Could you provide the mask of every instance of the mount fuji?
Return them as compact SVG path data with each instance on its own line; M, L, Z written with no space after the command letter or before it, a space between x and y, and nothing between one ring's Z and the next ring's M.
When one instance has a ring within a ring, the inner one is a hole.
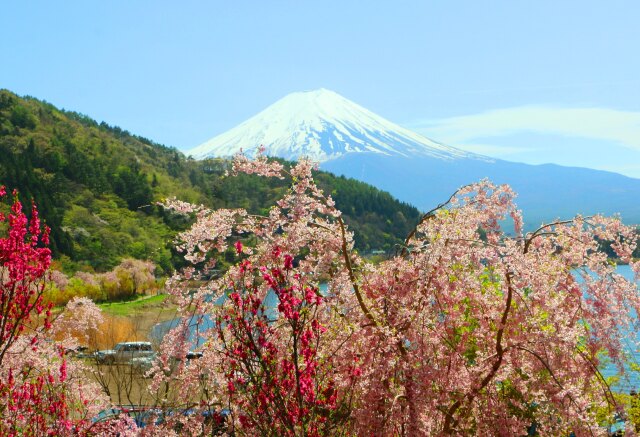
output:
M551 164L530 165L494 159L442 144L393 123L356 104L332 91L322 89L314 91L298 92L286 96L251 118L232 129L187 152L197 159L231 156L241 151L252 156L259 146L263 146L267 155L292 160L305 156L319 162L322 169L364 181L389 192L398 198L426 210L448 198L451 193L461 186L487 177L496 183L509 183L519 195L518 204L524 211L527 228L536 227L543 221L569 217L579 213L587 215L598 213L611 214L620 212L626 223L640 223L640 180L614 173L583 168L565 167Z
M293 93L281 99L247 121L193 149L189 153L197 159L235 155L242 150L251 154L260 144L266 148L265 154L291 160L304 156L318 162L324 162L352 153L370 153L408 158L415 157L430 157L448 160L463 158L488 159L468 152L441 144L393 123L379 116L330 90L319 90Z

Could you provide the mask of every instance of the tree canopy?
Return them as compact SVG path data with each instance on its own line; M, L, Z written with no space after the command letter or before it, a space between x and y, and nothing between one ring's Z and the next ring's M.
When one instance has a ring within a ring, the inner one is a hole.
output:
M55 257L63 259L66 271L90 268L100 271L110 270L126 257L150 259L167 273L182 263L172 250L172 238L187 224L172 219L157 208L154 203L171 196L178 196L183 200L216 208L243 207L255 214L267 211L272 202L286 192L289 186L281 181L269 181L249 175L238 178L226 178L225 174L230 166L229 161L221 159L193 161L174 148L166 147L117 127L95 121L83 114L59 109L50 104L30 97L22 98L6 90L0 90L0 182L18 189L25 199L34 198L51 229L51 249ZM389 195L363 183L319 172L319 181L326 190L333 193L340 207L344 208L346 219L356 232L356 246L362 251L382 250L392 252L405 233L418 221L419 213L417 209L397 201Z

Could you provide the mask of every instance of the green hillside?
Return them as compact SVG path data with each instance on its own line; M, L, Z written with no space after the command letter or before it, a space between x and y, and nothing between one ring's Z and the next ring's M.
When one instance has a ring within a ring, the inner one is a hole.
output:
M90 267L100 272L112 268L124 257L152 260L164 270L169 272L177 261L171 249L171 238L188 224L165 215L153 202L170 196L215 207L244 207L255 213L265 212L287 188L287 181L271 180L246 175L235 178L223 177L230 164L225 160L193 161L174 148L163 146L119 128L99 123L84 115L59 109L48 103L29 97L20 97L6 90L0 90L0 184L19 189L22 200L34 199L47 223L52 229L52 249L67 271ZM366 184L318 171L317 179L321 187L332 194L356 236L356 247L362 251L391 250L409 231L419 218L419 211Z

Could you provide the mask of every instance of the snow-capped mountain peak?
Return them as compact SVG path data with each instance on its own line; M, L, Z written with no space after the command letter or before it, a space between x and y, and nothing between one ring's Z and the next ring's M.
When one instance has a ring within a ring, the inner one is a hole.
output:
M485 158L455 148L443 145L393 123L379 116L330 90L320 89L312 91L296 92L284 97L245 122L189 151L197 159L232 156L242 150L251 155L261 145L265 147L267 155L293 160L305 156L319 162L329 161L349 153L369 152L393 156L429 156L447 160L462 158Z

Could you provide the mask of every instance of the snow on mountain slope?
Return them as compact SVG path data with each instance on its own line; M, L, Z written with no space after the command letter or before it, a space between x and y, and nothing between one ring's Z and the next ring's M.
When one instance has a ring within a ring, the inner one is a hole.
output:
M390 156L415 157L430 157L448 160L467 158L491 161L491 159L438 143L389 121L329 90L321 89L315 91L299 92L289 94L245 122L189 151L196 159L231 156L242 150L251 155L261 145L266 148L265 154L292 160L304 156L319 162L325 162L350 153L369 152Z

